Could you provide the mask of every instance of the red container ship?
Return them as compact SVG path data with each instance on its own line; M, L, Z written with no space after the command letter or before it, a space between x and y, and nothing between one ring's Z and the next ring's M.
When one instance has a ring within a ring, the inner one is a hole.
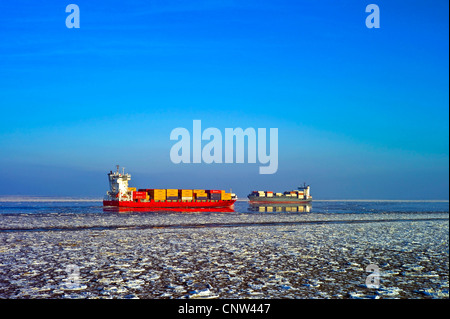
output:
M108 173L109 183L110 189L107 193L103 201L103 206L108 207L145 208L204 208L229 208L233 206L237 199L236 195L232 193L227 193L223 190L182 189L137 189L128 186L128 182L131 178L130 174L125 174L124 169L121 174L117 165L117 171Z

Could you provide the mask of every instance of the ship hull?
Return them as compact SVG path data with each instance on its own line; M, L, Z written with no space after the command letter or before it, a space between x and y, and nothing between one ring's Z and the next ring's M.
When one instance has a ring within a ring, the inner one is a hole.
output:
M248 196L249 202L251 203L272 204L300 204L311 203L313 199L303 199L288 197L283 196L271 197L250 196Z
M116 207L139 208L223 208L228 208L234 205L236 200L228 200L206 201L159 201L157 202L152 200L143 202L141 201L113 201L103 200L103 206Z

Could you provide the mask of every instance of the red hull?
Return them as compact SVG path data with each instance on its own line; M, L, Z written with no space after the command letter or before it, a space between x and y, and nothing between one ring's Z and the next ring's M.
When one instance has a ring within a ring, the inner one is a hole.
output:
M117 207L140 208L220 208L225 207L229 208L234 204L236 200L229 200L207 201L203 202L197 201L171 201L173 202L164 201L156 202L152 200L148 202L134 201L109 201L103 200L103 206Z
M115 207L107 206L103 208L103 211L108 212L117 212L121 213L122 212L126 213L131 212L161 212L159 211L168 212L179 212L186 213L193 212L191 213L204 212L218 212L222 213L225 212L229 212L231 213L235 211L232 207L212 208L162 208L152 207L148 208L124 207Z

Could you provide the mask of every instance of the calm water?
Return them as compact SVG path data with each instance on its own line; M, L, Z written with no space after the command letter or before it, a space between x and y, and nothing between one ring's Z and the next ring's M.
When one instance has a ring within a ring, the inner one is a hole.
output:
M448 219L449 207L449 202L442 201L316 201L309 205L269 204L250 204L246 201L237 201L232 209L216 209L198 210L194 209L188 210L177 209L167 210L140 210L123 208L119 211L115 208L106 208L102 206L102 202L92 201L42 201L0 202L0 232L28 231L102 229L115 229L125 227L143 228L162 227L191 227L197 225L207 227L228 226L226 227L240 226L288 224L350 222L393 221Z
M348 213L352 214L393 213L404 213L449 212L449 201L425 201L421 202L415 201L316 201L309 205L280 205L276 206L268 205L251 205L247 202L243 201L237 201L234 206L234 214L265 213L294 213L333 214ZM57 201L41 202L11 202L13 201L3 202L0 200L0 214L88 214L103 214L103 215L116 212L105 211L101 202L87 201L59 202ZM165 211L161 210L156 212L147 212L150 213L159 213ZM216 212L221 213L220 208ZM172 215L177 212L171 211ZM184 213L182 210L178 213Z

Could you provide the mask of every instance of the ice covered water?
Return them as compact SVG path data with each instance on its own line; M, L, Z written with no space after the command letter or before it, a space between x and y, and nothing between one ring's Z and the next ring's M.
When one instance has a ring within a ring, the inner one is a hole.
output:
M267 210L257 212L250 210L247 202L236 202L234 213L187 213L179 212L119 213L102 211L101 202L30 202L11 201L0 203L0 298L337 298L448 298L448 253L449 247L448 202L314 202L310 213ZM365 270L370 263L380 268L380 284L378 289L370 289L365 285L368 274Z

